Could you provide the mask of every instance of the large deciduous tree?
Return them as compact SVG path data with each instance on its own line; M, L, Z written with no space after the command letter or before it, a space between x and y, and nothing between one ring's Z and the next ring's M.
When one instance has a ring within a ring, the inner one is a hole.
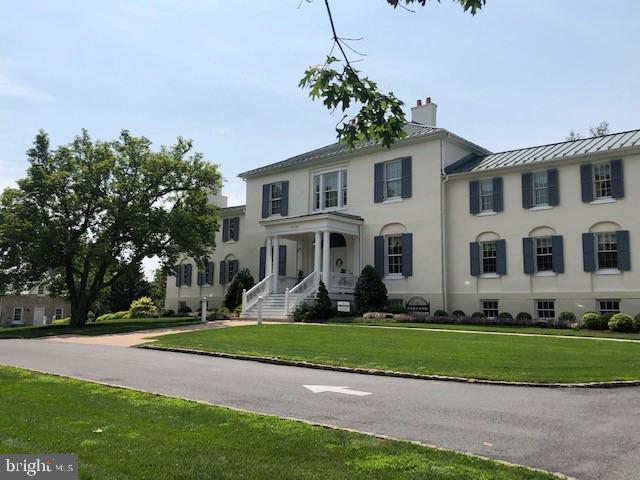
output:
M221 188L221 176L216 166L205 161L200 153L192 153L192 143L181 138L172 146L153 150L149 139L133 136L124 129L117 140L93 142L85 130L69 144L52 149L47 134L41 131L36 136L33 147L27 152L29 164L26 177L18 181L18 188L4 189L0 201L0 288L18 290L47 276L60 279L71 301L71 325L82 325L99 294L130 272L131 265L138 265L145 257L158 256L165 266L171 265L182 252L202 263L215 247L214 234L218 227L218 209L208 201L208 195Z
M365 76L354 67L350 55L362 56L352 45L353 39L341 37L337 31L329 0L323 0L328 17L332 36L332 44L330 52L323 63L309 67L300 81L299 86L308 90L312 99L321 99L326 108L333 112L339 110L343 115L336 127L337 139L351 149L358 143L364 141L374 141L388 147L405 136L404 127L406 120L402 107L404 103L391 92L383 92L374 81ZM387 0L388 4L394 8L401 7L409 11L413 5L425 7L430 0ZM453 0L474 16L485 4L486 0ZM357 110L356 114L350 115L351 109ZM305 0L310 4L314 0Z

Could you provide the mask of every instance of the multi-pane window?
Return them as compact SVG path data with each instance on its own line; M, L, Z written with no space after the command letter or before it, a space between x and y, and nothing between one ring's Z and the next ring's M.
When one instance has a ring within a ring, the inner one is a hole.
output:
M536 300L536 307L537 317L540 319L554 319L556 315L555 312L555 300Z
M548 176L547 172L539 172L532 175L533 189L533 196L534 206L543 206L549 204L549 187Z
M482 256L481 261L482 269L482 273L489 273L489 274L497 272L497 260L496 241L492 241L488 242L481 242L481 254Z
M185 265L182 266L182 285L185 286L190 286L192 270L189 266L185 264Z
M552 239L551 237L541 237L535 239L535 244L536 272L544 272L553 271L553 262Z
M394 198L401 197L402 191L402 160L394 160L384 164L384 200Z
M37 294L40 295L44 295L45 293L45 289L44 285L39 285L38 287Z
M481 302L483 314L488 318L494 318L498 317L499 313L498 300L482 300Z
M238 262L232 260L226 262L227 274L227 282L231 282L237 273L238 266Z
M596 240L597 264L598 269L618 269L618 257L617 236L616 232L605 232L603 233L597 233L595 236Z
M332 209L347 205L347 170L336 171L320 174L314 176L314 210Z
M272 215L279 214L281 213L282 193L282 185L279 181L278 183L274 183L270 185L270 211Z
M15 309L14 307L13 318L13 322L16 323L22 323L23 309L22 307L16 307Z
M63 317L63 309L61 308L57 308L55 309L54 320L61 320Z
M605 163L599 164L593 166L594 192L595 199L611 197L612 193L611 167L609 163Z
M620 313L620 300L614 300L609 299L605 300L598 300L598 307L599 313L604 314L613 314Z
M479 181L480 205L480 212L494 211L494 201L493 182L490 178L489 180Z
M228 237L231 241L232 240L236 238L236 228L238 227L238 223L239 223L236 218L233 218L228 220Z
M391 235L385 237L386 245L386 274L391 275L398 275L402 274L402 235Z

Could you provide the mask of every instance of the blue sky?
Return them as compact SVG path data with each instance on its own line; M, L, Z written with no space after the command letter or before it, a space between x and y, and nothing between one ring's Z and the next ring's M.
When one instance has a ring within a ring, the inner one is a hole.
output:
M329 28L322 1L276 0L85 1L4 0L0 38L0 188L11 184L25 173L25 153L38 129L48 130L55 144L66 143L84 127L96 138L111 139L124 127L159 144L169 144L179 135L194 139L196 149L222 168L231 205L244 202L244 186L237 173L333 142L336 120L318 103L312 103L296 84L308 65L322 62L331 45ZM341 36L363 38L356 47L369 55L358 65L384 88L392 90L411 107L419 97L431 96L439 106L438 124L495 151L563 140L571 128L583 132L603 120L608 120L613 131L640 128L640 65L638 61L640 2L633 0L489 0L486 8L473 18L449 0L416 9L416 13L390 9L384 0L333 0L335 19Z

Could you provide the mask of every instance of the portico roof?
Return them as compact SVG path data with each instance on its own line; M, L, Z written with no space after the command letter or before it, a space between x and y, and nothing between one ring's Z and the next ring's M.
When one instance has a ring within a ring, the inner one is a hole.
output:
M262 220L259 223L265 227L267 236L295 236L301 234L327 231L334 233L340 233L348 235L359 236L360 232L360 227L365 220L361 217L340 212L320 212L311 214L289 217L280 217Z

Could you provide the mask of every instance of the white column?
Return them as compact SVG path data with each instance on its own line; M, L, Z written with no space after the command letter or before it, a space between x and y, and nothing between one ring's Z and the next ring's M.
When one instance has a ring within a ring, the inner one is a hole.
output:
M315 231L314 258L314 271L318 273L321 271L321 249L322 235L320 231Z
M330 270L330 231L324 231L323 234L322 260L322 280L327 288L329 288Z
M271 237L267 237L266 240L266 249L265 272L265 277L270 275L272 272L272 241Z
M279 268L279 239L276 235L273 239L273 264L272 271L274 274L273 282L272 291L277 291L278 284Z

